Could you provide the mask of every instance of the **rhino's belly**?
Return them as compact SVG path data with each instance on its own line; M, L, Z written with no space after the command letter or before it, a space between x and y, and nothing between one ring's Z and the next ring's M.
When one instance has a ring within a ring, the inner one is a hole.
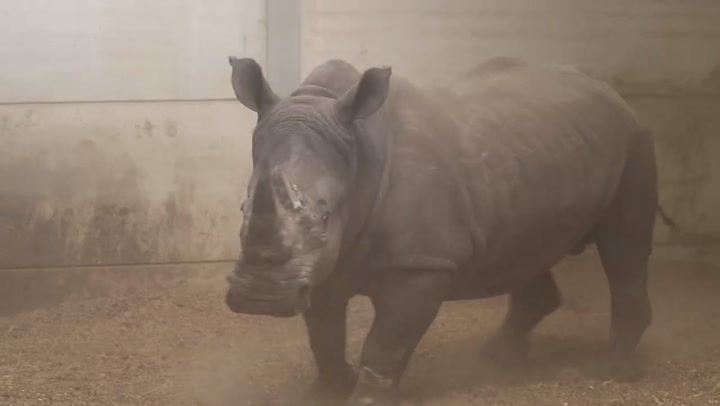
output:
M548 271L565 257L569 255L574 255L578 246L574 245L575 249L556 249L540 254L530 255L524 254L523 258L489 266L485 264L479 263L460 273L446 300L461 300L487 298L510 293L519 287L532 282L535 278Z
M457 285L452 294L455 299L488 297L508 293L517 287L529 282L538 275L549 270L566 256L578 254L592 239L592 231L601 217L604 204L601 200L588 199L579 203L580 207L563 213L564 207L546 212L533 212L529 207L526 215L518 214L515 219L511 214L503 219L500 215L496 227L489 227L493 231L484 235L482 246L476 248L475 254L460 271Z

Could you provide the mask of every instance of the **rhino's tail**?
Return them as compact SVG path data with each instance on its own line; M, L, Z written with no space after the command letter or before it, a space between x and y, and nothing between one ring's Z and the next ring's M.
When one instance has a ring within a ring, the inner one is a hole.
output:
M665 225L669 227L670 229L674 231L678 231L679 230L679 226L678 226L676 221L671 218L667 213L663 207L663 206L658 203L657 207L658 211L658 214Z

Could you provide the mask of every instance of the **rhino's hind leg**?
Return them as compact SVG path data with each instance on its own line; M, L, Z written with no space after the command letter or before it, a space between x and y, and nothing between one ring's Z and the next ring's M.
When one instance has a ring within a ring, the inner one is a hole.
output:
M652 317L647 287L647 258L640 255L623 246L621 240L613 243L609 242L601 243L599 248L610 286L611 296L611 311L610 350L620 358L627 357L634 352L643 334L649 325Z
M597 377L604 380L611 379L622 381L632 381L641 377L642 373L639 362L635 359L635 350L641 338L651 321L652 315L647 288L647 256L641 248L627 235L618 232L614 239L609 235L599 241L598 246L609 284L611 296L611 320L609 344L610 356L601 363L596 371Z
M597 243L600 256L608 279L611 296L610 350L614 364L612 373L615 379L631 380L639 377L640 372L636 363L632 361L635 350L643 334L651 322L652 315L647 286L647 267L652 248L652 237L657 205L655 165L652 140L649 136L644 135L635 139L617 195L605 218L598 226Z
M483 350L483 355L486 359L504 366L513 366L521 364L526 360L530 348L529 341L530 334L534 328L540 321L559 307L561 303L560 294L552 274L547 271L542 273L530 282L514 291L510 295L508 312L498 332L485 343Z

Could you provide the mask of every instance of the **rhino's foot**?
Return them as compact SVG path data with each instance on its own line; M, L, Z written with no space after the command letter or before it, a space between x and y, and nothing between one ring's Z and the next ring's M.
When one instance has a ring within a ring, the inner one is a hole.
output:
M481 356L486 360L500 367L509 367L509 368L522 366L527 364L529 358L530 348L530 344L528 339L522 339L514 338L501 334L497 334L489 339L483 346L481 350Z
M314 382L306 396L305 402L308 406L323 405L334 406L347 399L353 391L357 380L357 375L350 366L348 366L337 373L320 375Z
M612 356L602 360L588 371L588 375L596 379L604 381L613 381L626 383L638 381L643 378L645 373L641 362L636 357L632 356L618 357L620 356Z
M360 371L358 382L354 391L346 406L401 406L402 404L397 388L395 380L386 378L374 372L371 368L363 367Z

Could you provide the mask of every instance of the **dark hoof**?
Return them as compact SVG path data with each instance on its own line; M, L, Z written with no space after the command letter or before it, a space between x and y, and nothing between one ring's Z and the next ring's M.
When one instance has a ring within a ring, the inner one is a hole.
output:
M392 379L386 378L367 367L363 367L360 371L357 385L353 394L347 404L347 406L402 406L399 394Z
M312 406L336 406L346 400L350 396L354 389L357 380L357 376L353 370L349 366L344 372L333 375L321 376L317 378L306 395L303 405Z
M512 368L527 365L530 351L530 346L528 341L524 341L505 339L498 335L491 338L485 343L481 350L481 357L497 366Z

